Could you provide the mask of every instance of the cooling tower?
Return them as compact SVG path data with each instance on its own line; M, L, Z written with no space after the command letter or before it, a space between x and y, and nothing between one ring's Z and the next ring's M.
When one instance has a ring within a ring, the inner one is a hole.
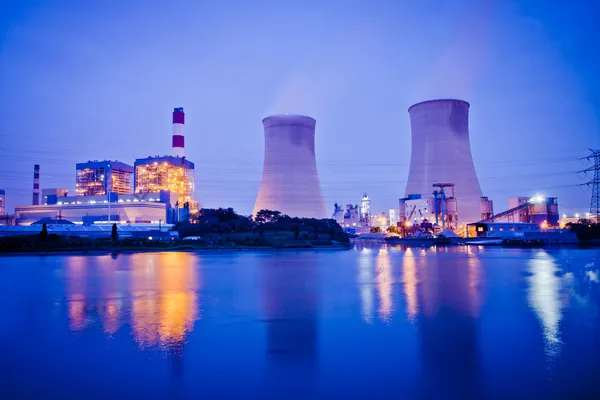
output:
M482 194L474 166L470 147L468 121L469 104L463 100L450 100L434 100L418 103L409 108L411 128L411 155L409 175L405 194L421 194L425 197L431 197L434 189L432 185L436 183L454 183L457 202L458 220L459 226L481 220L480 201Z
M277 210L286 215L297 217L305 217L326 218L327 214L320 186L315 155L315 127L316 121L311 117L296 115L276 115L263 119L265 146L263 170L261 182L253 213L255 214L262 209Z

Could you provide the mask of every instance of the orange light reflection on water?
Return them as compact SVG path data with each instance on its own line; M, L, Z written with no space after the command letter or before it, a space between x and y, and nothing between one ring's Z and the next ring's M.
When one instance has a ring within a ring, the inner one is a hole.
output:
M157 254L149 258L146 254L144 263L133 263L134 267L131 284L133 295L133 300L131 320L134 337L139 346L144 347L154 346L165 347L179 346L184 343L185 338L193 329L194 322L201 317L198 311L196 290L198 285L196 266L189 261L190 254L172 252Z

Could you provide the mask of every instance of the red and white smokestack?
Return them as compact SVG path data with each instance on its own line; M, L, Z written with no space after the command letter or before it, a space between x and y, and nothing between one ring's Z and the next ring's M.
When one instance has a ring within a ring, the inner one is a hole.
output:
M32 204L35 205L39 205L39 195L40 191L39 182L40 166L36 164L35 166L34 164L34 172L33 193L33 197Z
M172 138L173 156L180 157L184 157L184 122L185 116L183 108L179 107L174 109L173 116L173 134Z

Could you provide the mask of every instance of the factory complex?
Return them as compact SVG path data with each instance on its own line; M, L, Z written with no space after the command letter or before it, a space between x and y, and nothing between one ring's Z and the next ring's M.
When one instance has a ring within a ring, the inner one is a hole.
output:
M28 226L43 223L50 225L72 224L86 226L111 223L126 224L153 224L166 225L189 219L190 214L198 209L198 204L194 199L194 164L184 157L184 133L183 129L185 116L183 108L175 108L173 114L173 133L172 140L173 156L154 156L135 160L133 166L120 161L98 160L77 163L75 174L75 196L69 196L68 189L60 188L42 189L42 199L40 203L40 165L34 165L34 183L32 204L15 207L14 224ZM4 190L0 194L1 215L4 215Z
M405 237L444 234L466 237L492 236L512 232L563 228L566 215L561 221L557 197L510 197L508 209L495 214L493 203L481 190L470 146L469 115L470 103L455 99L441 99L421 102L409 107L411 142L410 162L407 182L397 207L381 214L371 213L371 197L365 193L359 203L350 203L343 207L336 203L331 217L351 233L371 232L374 228ZM190 219L190 215L200 210L195 198L194 163L185 157L184 129L185 119L183 108L175 108L172 117L172 155L137 158L132 165L120 161L98 160L77 163L75 170L75 196L70 196L66 188L45 188L40 191L40 165L34 165L33 197L31 205L16 206L14 218L6 216L4 191L0 189L0 224L29 226L42 223L58 225L64 223L88 226L117 223L122 225L141 224L173 224ZM287 114L268 116L262 120L264 135L264 156L261 180L253 211L254 216L262 209L274 210L293 217L328 218L322 193L315 152L316 120L308 116Z

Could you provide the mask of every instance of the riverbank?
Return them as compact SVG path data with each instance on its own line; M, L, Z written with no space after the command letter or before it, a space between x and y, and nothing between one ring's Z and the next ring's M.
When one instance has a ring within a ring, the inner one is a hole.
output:
M224 239L198 240L178 240L164 241L137 239L112 240L108 239L88 239L69 237L51 237L43 241L37 236L20 236L0 238L0 255L17 255L26 254L30 255L69 254L125 254L149 252L186 252L209 251L252 251L313 249L350 249L350 244L325 239L307 240L279 240L272 238L267 238L260 242L252 241L238 242Z

